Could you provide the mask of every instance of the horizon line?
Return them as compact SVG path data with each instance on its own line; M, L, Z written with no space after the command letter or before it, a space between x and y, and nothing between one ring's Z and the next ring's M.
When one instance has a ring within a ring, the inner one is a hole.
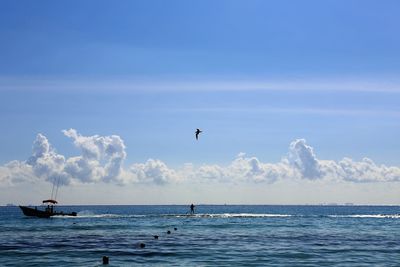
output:
M230 204L226 203L222 204L215 204L217 203L212 204L200 203L195 206L315 206L336 207L340 207L363 206L400 206L400 203L396 204L370 204L348 203L336 203L304 204ZM56 205L59 206L190 206L190 204L64 204L62 205ZM0 207L18 207L19 205L30 206L40 206L42 205L24 204L14 204L10 203L8 204L0 205Z

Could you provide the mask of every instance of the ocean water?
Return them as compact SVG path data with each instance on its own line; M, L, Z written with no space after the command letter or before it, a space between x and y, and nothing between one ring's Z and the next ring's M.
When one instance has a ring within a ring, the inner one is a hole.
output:
M58 209L67 212L74 211L78 212L78 217L54 217L50 219L44 219L24 217L18 207L0 207L0 266L102 266L102 256L109 256L110 266L400 266L400 206L285 206L253 205L197 205L195 216L188 216L189 206L170 205L172 206L63 206ZM144 243L146 247L140 248L139 243ZM154 235L158 235L160 239L154 239Z

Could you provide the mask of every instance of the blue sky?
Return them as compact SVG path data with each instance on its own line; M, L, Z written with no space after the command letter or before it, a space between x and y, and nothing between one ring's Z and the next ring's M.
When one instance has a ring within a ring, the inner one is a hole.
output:
M289 146L294 140L305 139L304 149L311 146L318 160L331 160L339 163L345 156L359 163L365 156L378 164L396 168L400 165L398 137L400 133L400 82L398 74L400 69L399 1L119 1L1 1L0 7L0 123L2 130L0 161L6 174L0 181L6 183L4 191L21 179L21 172L10 171L7 164L12 161L25 162L32 154L32 144L40 133L44 135L55 150L66 159L84 155L85 142L78 138L73 143L61 131L72 128L86 138L96 135L104 137L118 135L126 147L120 157L122 161L121 169L127 171L132 164L145 162L149 159L161 160L171 170L178 171L186 162L197 166L229 166L241 151L265 164L279 162L291 153ZM307 185L291 202L281 197L276 203L297 203L324 202L323 196L308 196ZM365 172L363 179L388 180L392 188L399 189L398 176L390 176L381 168L374 175ZM353 188L355 197L343 196L336 201L370 203L360 187ZM167 200L179 202L188 194L180 184L175 191L172 183ZM400 203L395 191L385 199L385 187L378 194L378 203ZM194 141L194 132L197 127L205 130L199 142ZM270 203L275 201L259 196L246 202ZM81 201L97 203L98 197L93 193ZM25 175L45 180L50 178L36 172ZM346 182L360 180L339 174ZM134 171L134 181L146 180ZM92 177L93 188L105 186L94 182L98 178ZM115 199L113 203L128 203L127 199ZM278 196L283 187L269 192ZM224 201L216 196L209 201ZM18 190L24 190L23 185L17 185ZM271 167L263 164L265 172ZM339 191L340 185L331 185ZM328 168L321 162L321 169ZM5 196L0 202L8 202Z
M68 75L85 76L102 76L125 75L138 77L145 76L150 77L168 75L179 78L194 75L260 76L279 75L329 75L336 74L371 75L386 74L396 75L399 67L398 5L397 1L252 1L248 3L241 1L203 1L199 2L177 1L119 1L117 5L106 1L42 1L38 3L30 1L2 1L0 24L3 42L1 42L2 60L0 70L3 75L30 75L53 76Z

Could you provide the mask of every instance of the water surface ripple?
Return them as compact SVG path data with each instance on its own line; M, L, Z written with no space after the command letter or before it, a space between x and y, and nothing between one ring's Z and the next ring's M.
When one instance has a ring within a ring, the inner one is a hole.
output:
M102 255L110 256L110 266L299 266L400 266L400 206L323 206L213 205L199 205L195 216L188 216L188 206L170 205L172 206L66 206L58 208L66 212L77 211L78 217L54 217L50 219L29 218L24 216L18 207L0 207L0 266L101 266ZM140 248L140 243L145 243L145 248ZM158 235L160 239L154 239L153 235Z

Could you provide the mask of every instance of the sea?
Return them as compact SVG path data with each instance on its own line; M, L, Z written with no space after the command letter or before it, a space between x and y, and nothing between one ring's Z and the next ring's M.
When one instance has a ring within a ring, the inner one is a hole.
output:
M132 205L110 206L61 206L57 209L66 212L77 211L78 217L66 217L58 216L47 219L25 217L17 206L9 207L0 207L0 266L103 266L103 256L109 257L109 266L400 266L400 206L372 206L250 205L196 205L194 216L190 214L189 205Z

